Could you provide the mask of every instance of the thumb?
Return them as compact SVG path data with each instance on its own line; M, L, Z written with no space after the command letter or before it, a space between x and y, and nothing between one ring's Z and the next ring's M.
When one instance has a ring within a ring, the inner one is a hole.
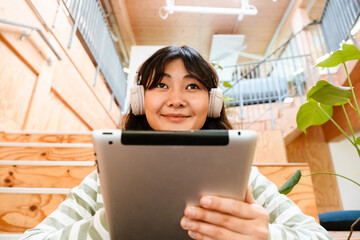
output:
M253 190L251 186L249 185L248 185L246 194L245 201L247 203L252 204L256 203L253 197Z

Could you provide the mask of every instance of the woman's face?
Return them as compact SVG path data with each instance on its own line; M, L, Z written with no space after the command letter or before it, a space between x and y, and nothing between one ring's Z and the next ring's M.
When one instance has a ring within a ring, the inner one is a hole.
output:
M155 130L194 130L201 129L206 121L209 101L209 93L205 86L188 73L181 59L176 59L165 65L164 75L160 82L155 88L146 90L145 93L145 114L150 127Z

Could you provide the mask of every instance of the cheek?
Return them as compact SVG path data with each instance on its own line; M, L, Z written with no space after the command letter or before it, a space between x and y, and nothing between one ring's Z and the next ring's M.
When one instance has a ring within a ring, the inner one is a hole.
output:
M203 113L207 114L208 109L209 105L209 97L208 93L204 93L206 94L203 94L201 98L198 99L198 103L197 105L198 111L199 111Z
M162 104L161 105L161 100L158 93L157 95L156 93L149 90L145 93L144 102L145 100L145 116L150 127L155 130L161 130L158 125L159 120L158 117L158 113L160 112Z
M156 97L156 94L150 90L147 90L145 93L144 101L145 103L145 113L146 115L150 115L156 113L159 109L160 108L159 99L160 98Z
M194 97L191 99L192 103L192 109L193 111L198 117L206 119L208 110L209 98L208 94L206 93L196 97Z

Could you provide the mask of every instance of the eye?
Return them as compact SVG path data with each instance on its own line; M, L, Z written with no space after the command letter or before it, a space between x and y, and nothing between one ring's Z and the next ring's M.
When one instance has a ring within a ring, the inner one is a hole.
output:
M187 86L187 89L199 89L201 88L197 85L195 84L191 84Z
M157 86L159 88L167 88L167 85L163 83L158 83Z

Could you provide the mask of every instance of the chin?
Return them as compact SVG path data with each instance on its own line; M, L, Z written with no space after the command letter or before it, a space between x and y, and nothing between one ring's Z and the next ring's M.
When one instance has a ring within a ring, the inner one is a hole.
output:
M166 131L184 131L191 130L195 129L190 126L174 124L163 124L159 126L158 126L152 129L155 129L153 130Z

